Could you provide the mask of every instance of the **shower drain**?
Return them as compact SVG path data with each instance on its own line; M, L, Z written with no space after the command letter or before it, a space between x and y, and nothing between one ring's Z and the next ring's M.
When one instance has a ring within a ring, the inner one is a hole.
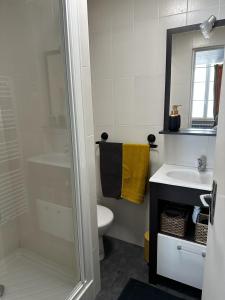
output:
M4 293L4 289L6 289L3 287L5 286L0 284L0 297L2 297Z

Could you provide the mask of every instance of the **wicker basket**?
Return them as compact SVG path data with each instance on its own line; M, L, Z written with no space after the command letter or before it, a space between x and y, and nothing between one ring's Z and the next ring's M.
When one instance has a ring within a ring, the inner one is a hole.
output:
M199 217L199 218L196 224L195 229L195 241L202 244L206 245L207 241L208 226L209 225L205 224L200 223L205 220L207 220L208 222L209 216L206 214L201 214L200 212Z
M186 233L188 218L188 212L186 212L185 211L184 216L169 216L164 212L162 212L161 217L161 232L166 233L180 237L184 237Z

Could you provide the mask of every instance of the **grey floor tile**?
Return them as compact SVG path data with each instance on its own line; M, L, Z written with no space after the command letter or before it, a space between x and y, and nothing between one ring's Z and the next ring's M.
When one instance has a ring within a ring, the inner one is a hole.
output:
M104 238L105 254L105 259L101 263L101 286L102 288L95 300L117 300L123 289L130 278L136 279L140 281L148 283L148 266L144 260L143 248L135 245L131 244L112 238L107 237ZM179 292L168 288L163 286L158 286L163 290L178 296L186 300L196 300L196 298L192 298L185 295Z

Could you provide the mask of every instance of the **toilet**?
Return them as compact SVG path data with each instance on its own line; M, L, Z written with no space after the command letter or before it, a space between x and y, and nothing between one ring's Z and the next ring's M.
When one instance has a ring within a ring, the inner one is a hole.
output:
M97 218L98 226L99 244L99 254L100 260L103 260L104 258L104 250L103 239L103 235L107 232L111 225L113 221L114 217L113 213L109 208L99 205L97 205Z

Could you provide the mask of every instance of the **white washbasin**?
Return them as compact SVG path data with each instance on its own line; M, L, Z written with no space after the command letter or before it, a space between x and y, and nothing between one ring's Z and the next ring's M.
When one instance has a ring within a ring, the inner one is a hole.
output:
M69 168L70 168L70 162L69 155L64 153L57 153L51 152L53 153L46 153L31 157L27 160L30 162L47 165L60 167Z
M173 165L169 165L165 164L150 178L150 182L162 183L166 184L186 187L191 188L200 189L210 191L212 190L213 175L213 171L211 170L207 170L204 172L199 172L197 168L179 166Z
M168 172L167 173L166 175L171 178L180 180L185 181L202 184L210 184L212 175L208 172L203 172L201 173L196 170L173 170Z

